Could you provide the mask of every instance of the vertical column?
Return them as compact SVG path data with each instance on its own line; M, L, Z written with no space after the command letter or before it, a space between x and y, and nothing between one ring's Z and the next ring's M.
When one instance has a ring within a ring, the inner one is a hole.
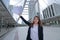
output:
M40 9L39 2L37 2L38 4L38 11L39 15L37 16L40 16Z

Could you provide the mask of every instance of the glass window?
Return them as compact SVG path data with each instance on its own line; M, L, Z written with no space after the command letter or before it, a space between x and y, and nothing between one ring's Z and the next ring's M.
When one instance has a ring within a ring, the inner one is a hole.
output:
M48 6L49 10L50 17L52 17L50 7L49 8Z
M55 16L52 4L51 7L53 16Z

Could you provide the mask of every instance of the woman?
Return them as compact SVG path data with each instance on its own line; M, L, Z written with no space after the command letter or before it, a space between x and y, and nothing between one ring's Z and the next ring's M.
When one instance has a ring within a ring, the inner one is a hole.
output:
M29 27L27 36L26 40L43 40L43 29L41 21L39 17L37 16L34 17L33 22L34 23L31 23L27 21L21 16L20 17Z

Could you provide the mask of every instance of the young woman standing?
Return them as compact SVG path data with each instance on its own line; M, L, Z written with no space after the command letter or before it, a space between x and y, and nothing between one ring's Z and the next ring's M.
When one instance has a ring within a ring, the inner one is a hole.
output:
M21 16L20 17L29 27L27 36L26 40L43 40L43 30L42 23L39 17L37 16L35 16L32 23L31 23L27 21Z

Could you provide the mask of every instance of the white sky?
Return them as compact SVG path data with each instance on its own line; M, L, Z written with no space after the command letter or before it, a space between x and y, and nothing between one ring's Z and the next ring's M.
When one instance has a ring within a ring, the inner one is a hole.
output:
M19 6L23 6L24 0L17 0L19 1L15 0L10 0L10 5ZM22 13L22 15L27 21L29 19L28 16L29 18L28 13L28 11L26 11ZM20 16L15 13L13 13L13 17L17 22L17 20L19 17ZM22 20L20 18L18 22L20 25L22 22ZM27 15L25 15L26 13Z
M47 0L39 0L39 6L40 6L41 15L42 15L42 10L47 7L48 5L47 6L48 3ZM20 5L23 6L24 0L19 0L17 1L17 0L10 0L10 5L20 6ZM22 15L23 17L28 20L29 19L28 17L29 17L28 15L23 15L23 14L28 14L28 11L23 12ZM13 16L16 21L18 19L19 15L16 14L13 14ZM21 23L22 21L20 18L19 20L18 23ZM29 0L28 0L29 1ZM25 13L26 12L26 13Z
M17 0L19 1L15 0L10 0L10 5L16 5L14 6L18 5L16 6L22 5L23 7L23 4L24 0Z

